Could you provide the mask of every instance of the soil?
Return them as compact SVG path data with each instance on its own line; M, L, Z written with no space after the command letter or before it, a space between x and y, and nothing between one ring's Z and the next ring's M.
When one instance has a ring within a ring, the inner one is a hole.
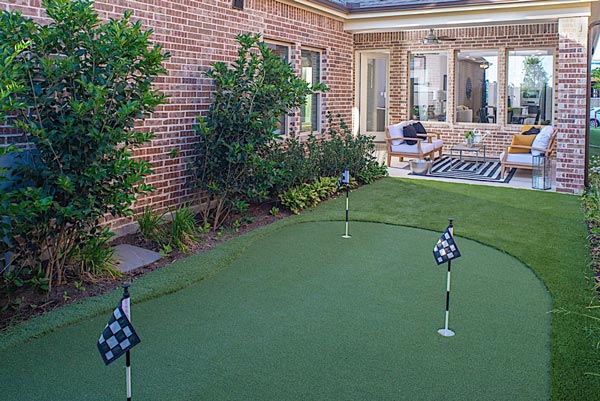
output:
M91 278L81 281L81 285L75 286L74 279L66 280L70 283L52 287L51 291L42 293L31 288L17 290L9 299L13 301L10 306L0 309L0 333L10 326L79 300L103 294L120 286L123 281L123 277L105 277L101 278ZM179 259L209 250L219 244L260 227L270 224L279 219L289 216L292 213L286 210L281 210L274 216L270 213L273 203L267 203L256 205L251 205L245 220L249 223L242 223L238 230L225 229L220 232L212 231L202 236L202 240L192 245L187 253L174 248L172 252L158 261L142 268L137 269L131 273L131 279L133 280L140 276L161 268ZM145 240L140 233L115 238L112 245L129 244L156 251L160 251L157 245Z

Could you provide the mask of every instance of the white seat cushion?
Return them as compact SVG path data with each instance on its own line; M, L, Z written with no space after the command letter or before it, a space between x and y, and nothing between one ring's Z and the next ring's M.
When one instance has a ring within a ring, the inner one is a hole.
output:
M443 140L439 139L433 139L432 141L433 147L434 149L438 149L442 147L443 145Z
M398 145L392 145L391 148L392 152L401 153L405 153L418 154L418 148L417 144L413 145L409 145L405 143ZM421 148L423 153L427 153L432 151L434 149L433 144L428 143L424 142L421 142Z
M531 146L534 147L545 149L547 148L551 137L553 133L553 129L552 126L546 126L542 128L539 134L537 134ZM530 153L534 156L538 156L545 153L545 152L534 149L532 149Z
M508 153L507 157L505 162L510 163L527 164L531 165L532 161L532 155L529 153L525 154L521 153L521 154ZM505 153L506 152L502 152L500 155L500 160L503 160Z

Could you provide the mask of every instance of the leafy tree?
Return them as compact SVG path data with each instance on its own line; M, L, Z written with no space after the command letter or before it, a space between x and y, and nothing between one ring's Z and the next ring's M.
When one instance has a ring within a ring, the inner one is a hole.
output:
M600 68L596 68L592 70L592 79L595 80L594 86L593 84L594 89L600 89Z
M0 97L0 111L18 104L25 105L9 121L24 134L24 142L33 145L34 151L22 153L29 158L13 168L12 175L17 177L0 208L0 216L9 217L9 241L3 241L0 254L8 250L13 252L15 265L42 272L50 286L53 280L60 284L75 255L80 255L90 237L106 237L107 229L101 227L101 219L108 214L116 216L128 215L135 196L153 189L142 181L151 171L149 161L132 158L132 149L149 141L154 134L134 130L135 121L144 118L167 99L152 87L155 75L165 73L161 63L169 56L150 42L151 30L143 30L140 23L131 21L131 12L126 12L122 18L101 23L90 0L43 0L43 5L51 22L43 26L17 12L4 11L0 16L0 54L13 54L17 44L28 43L26 51L14 56L16 80L25 86L17 93Z
M213 80L215 88L212 103L206 116L200 119L197 130L199 136L198 157L195 165L197 186L203 193L208 193L211 207L206 207L202 212L205 221L211 220L215 228L223 224L230 212L243 210L251 200L263 200L268 196L276 170L267 156L269 143L277 137L275 133L280 116L305 103L307 96L318 90L327 90L323 84L310 86L296 75L293 69L260 40L260 35L244 34L236 37L240 46L237 60L230 66L222 62L215 63L205 74Z
M548 83L548 75L543 66L541 58L534 56L528 56L523 61L523 66L524 76L521 85L521 89L537 89L541 88Z

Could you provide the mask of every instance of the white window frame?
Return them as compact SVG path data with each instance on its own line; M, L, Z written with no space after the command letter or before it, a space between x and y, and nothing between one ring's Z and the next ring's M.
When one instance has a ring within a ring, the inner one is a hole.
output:
M300 120L299 130L301 134L310 133L319 133L322 128L322 112L323 108L322 103L322 92L316 90L311 96L316 96L316 123L317 127L312 127L312 130L308 131L304 131L302 128L302 121ZM300 73L302 77L302 58L303 60L302 52L307 51L318 53L319 57L319 67L318 65L319 73L319 79L318 83L323 83L323 51L324 50L306 46L301 46L300 51ZM310 84L313 85L312 81Z

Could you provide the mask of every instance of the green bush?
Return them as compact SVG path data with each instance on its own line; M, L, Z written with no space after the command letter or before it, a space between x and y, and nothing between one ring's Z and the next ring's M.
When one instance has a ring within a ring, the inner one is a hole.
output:
M165 234L164 225L166 224L166 220L160 212L157 212L150 208L146 208L137 219L139 230L143 237L147 240L159 245L163 244L165 240Z
M260 40L260 35L243 34L237 37L239 45L238 59L229 66L223 62L217 62L205 74L212 79L215 86L213 101L205 117L201 118L197 127L198 139L198 156L195 165L195 184L200 191L208 193L212 205L201 211L204 221L211 221L214 228L218 229L233 210L235 201L259 201L268 198L277 172L268 154L268 144L276 138L275 134L280 116L305 103L307 97L316 90L325 90L326 86L319 84L311 87L296 75L293 69Z
M179 207L175 212L171 212L171 228L169 238L171 243L184 252L189 252L189 246L198 241L199 236L195 219L196 214L187 206Z
M146 143L153 137L153 133L134 131L134 123L154 111L155 107L165 102L165 97L152 88L154 77L165 72L161 64L169 56L150 42L151 31L144 31L140 23L131 21L131 12L126 12L122 18L101 23L89 0L44 0L43 4L51 23L43 26L17 12L4 11L0 16L0 54L10 53L20 44L27 43L27 51L16 55L13 60L18 82L23 84L23 89L9 97L0 96L0 110L23 104L9 122L23 133L23 142L33 145L34 151L21 153L28 156L10 172L13 179L0 207L0 214L8 226L8 241L3 241L0 254L10 250L13 255L12 266L42 270L50 285L63 282L65 270L84 249L90 238L104 235L100 223L107 214L118 216L131 214L130 206L137 195L153 189L142 181L151 171L149 161L131 158L133 149Z
M310 207L314 207L320 202L330 197L336 193L338 189L338 177L321 177L312 183L305 183L290 189L279 196L281 203L290 209L293 213L298 214L304 209Z
M387 168L376 160L373 138L362 134L353 135L346 123L338 116L337 122L329 112L328 117L328 129L319 135L311 135L303 142L293 135L281 142L272 142L269 156L275 165L276 173L273 188L275 196L301 184L313 182L318 177L329 177L338 176L347 168L352 176L361 184L368 184L380 177L387 175Z
M174 246L184 252L188 252L190 245L200 240L200 233L204 232L208 229L206 225L200 228L197 227L196 219L196 215L189 206L183 206L173 210L169 210L171 221L167 222L163 215L148 208L142 214L138 219L139 231L145 239L152 242L160 249L168 249L172 250Z

